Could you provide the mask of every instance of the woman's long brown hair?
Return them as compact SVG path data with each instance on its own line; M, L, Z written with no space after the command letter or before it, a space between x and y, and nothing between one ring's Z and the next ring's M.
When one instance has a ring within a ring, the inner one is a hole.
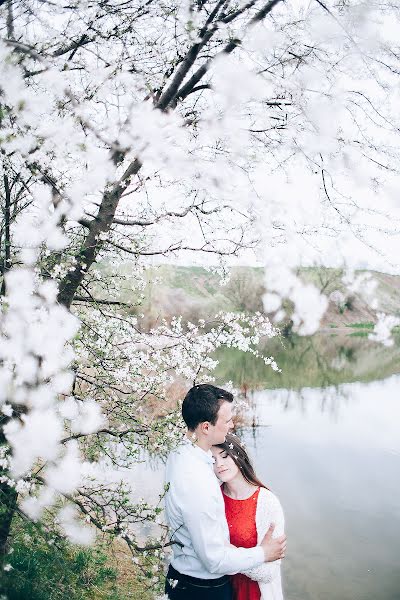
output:
M236 434L228 433L225 442L221 444L217 444L216 447L223 449L232 459L248 483L267 489L270 489L260 481L255 473L254 468L246 451Z

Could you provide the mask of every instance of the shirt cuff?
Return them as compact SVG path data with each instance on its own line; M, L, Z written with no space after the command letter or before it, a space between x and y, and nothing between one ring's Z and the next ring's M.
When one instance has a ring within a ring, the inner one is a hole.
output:
M256 546L251 548L245 549L240 549L245 552L244 556L246 557L247 561L246 561L248 565L247 568L251 568L256 567L264 563L265 559L263 550L260 546Z
M265 559L264 551L262 547L261 546L257 546L255 547L254 548L254 552L255 550L257 560L258 560L257 566L260 564L264 563Z

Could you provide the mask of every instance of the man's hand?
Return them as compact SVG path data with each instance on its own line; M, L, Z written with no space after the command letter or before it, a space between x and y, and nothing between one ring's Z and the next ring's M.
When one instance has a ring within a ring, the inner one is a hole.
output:
M283 535L277 538L272 539L272 535L276 525L272 522L261 543L261 547L264 549L265 562L271 562L285 557L286 545L286 535Z

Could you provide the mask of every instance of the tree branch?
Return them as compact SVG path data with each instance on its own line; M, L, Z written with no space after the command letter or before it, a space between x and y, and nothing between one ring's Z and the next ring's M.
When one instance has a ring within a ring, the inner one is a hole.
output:
M107 434L113 437L120 438L132 433L135 434L146 433L149 431L145 428L140 429L129 429L119 432L113 431L109 429L102 429L92 433L88 434L85 433L75 434L62 439L60 443L64 444L72 440L76 440L91 435Z
M110 300L101 299L97 299L92 297L74 296L73 302L76 303L74 302L92 303L102 305L113 305L127 307L131 307L132 305L123 302Z
M165 218L171 217L182 218L186 216L193 210L198 211L205 215L209 215L214 213L219 212L225 208L232 208L227 205L219 206L213 209L209 210L204 209L198 204L192 204L188 208L181 212L168 211L156 217L152 220L142 221L144 220L125 220L117 218L114 219L113 223L126 226L137 226L146 227L157 223L161 220Z
M38 53L35 48L26 44L10 39L3 38L3 42L8 46L13 48L17 50L23 54L25 54L38 61L43 62L44 59L43 56Z
M210 29L210 27L221 9L229 3L225 0L220 0L214 9L210 14L205 24L199 32L200 41L192 46L187 53L185 58L181 63L175 75L167 89L161 96L156 105L157 109L164 110L177 98L177 92L184 79L194 64L201 50L211 39L218 28L218 19Z
M77 49L78 49L94 40L85 33L81 37L80 39L72 42L68 45L58 49L52 53L52 57L58 57L73 51L75 53Z
M193 89L209 70L215 58L215 56L204 63L192 76L185 85L182 86L176 93L176 99L185 99L193 90ZM246 27L248 29L264 19L278 3L282 2L284 0L271 0L251 19L250 19ZM241 40L237 37L229 42L221 52L216 55L221 56L225 54L230 54L241 44Z
M96 218L89 225L89 232L77 256L77 264L74 270L68 273L61 282L59 288L58 301L69 309L74 296L84 278L87 271L96 259L99 250L101 246L100 234L108 233L112 224L119 201L127 185L129 185L131 177L140 171L142 164L137 157L129 166L118 182L111 189L105 191Z

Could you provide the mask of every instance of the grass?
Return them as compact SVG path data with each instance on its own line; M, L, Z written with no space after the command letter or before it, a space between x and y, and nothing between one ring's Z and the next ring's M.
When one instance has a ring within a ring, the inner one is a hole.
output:
M349 328L360 329L373 329L375 325L373 322L358 322L354 323L351 323L344 325Z
M11 536L12 552L7 557L6 562L12 566L10 570L0 572L0 596L11 600L153 600L154 592L148 589L143 579L139 577L131 560L123 549L99 542L94 547L83 547L72 545L55 535L50 537L42 528L22 521L16 517Z
M219 290L218 276L207 271L201 267L172 267L164 268L164 274L172 288L181 288L190 296L201 298L216 294Z
M367 337L370 335L370 331L368 330L362 330L362 329L358 331L355 331L349 334L349 337Z

